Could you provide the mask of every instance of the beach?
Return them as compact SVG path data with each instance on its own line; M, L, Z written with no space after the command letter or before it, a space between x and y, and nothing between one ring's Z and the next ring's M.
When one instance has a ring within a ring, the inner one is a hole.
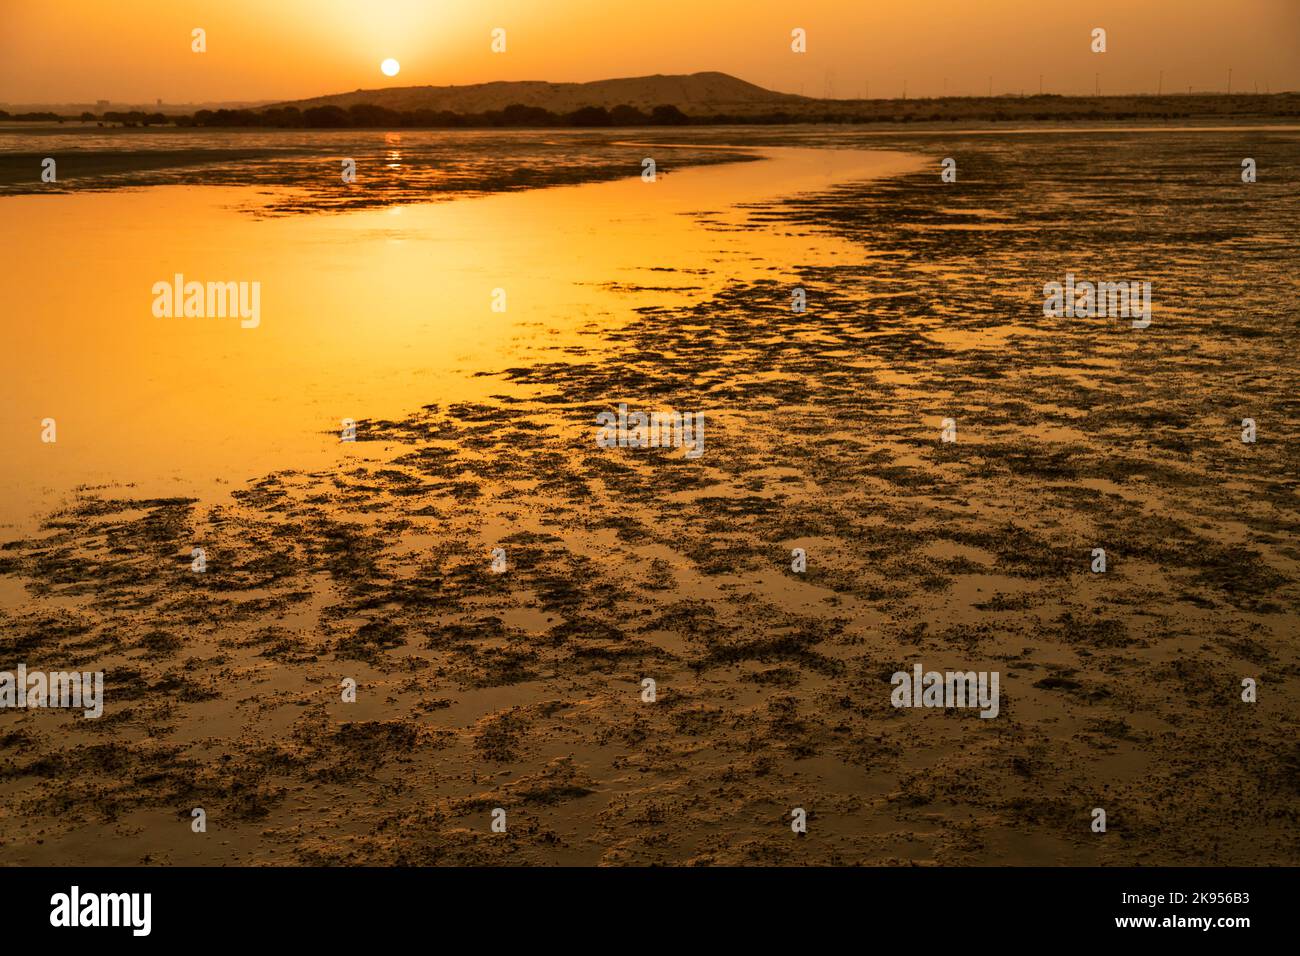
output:
M1300 129L1127 127L1059 130L704 129L563 134L348 134L325 146L265 132L228 140L229 160L162 167L137 156L46 196L4 181L0 205L29 228L0 237L14 276L0 483L0 665L104 672L103 717L46 709L0 712L0 847L12 864L1294 865L1300 858L1298 403L1297 327ZM154 317L150 288L175 276L261 282L261 321ZM1150 282L1151 323L1045 315L1043 285L1069 277ZM924 670L1000 673L999 712L893 706L891 675ZM702 453L598 444L598 416L619 408L704 414ZM336 170L349 152L389 188L350 197ZM57 443L39 441L44 416L58 420ZM1242 183L1241 158L1257 160L1259 182Z

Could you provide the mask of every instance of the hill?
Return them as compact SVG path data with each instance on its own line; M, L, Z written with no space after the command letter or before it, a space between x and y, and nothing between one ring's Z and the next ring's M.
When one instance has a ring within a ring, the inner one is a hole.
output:
M712 118L744 122L930 122L1049 121L1216 120L1261 121L1293 118L1300 114L1300 94L1138 94L1101 96L1046 94L1014 96L852 100L814 98L772 91L721 72L703 72L686 75L659 75L612 79L581 83L553 83L542 81L501 81L463 86L414 86L361 90L281 103L259 109L294 108L301 111L327 106L348 110L365 105L410 116L417 111L484 117L489 126L498 122L490 117L513 105L544 110L553 116L548 122L533 116L524 125L565 125L562 119L585 107L631 106L647 114L657 106L671 105L687 116L706 123ZM358 125L382 124L392 119L381 114Z
M512 105L539 107L561 115L589 106L610 108L626 104L646 111L668 103L691 115L728 114L745 115L786 110L817 102L802 96L773 92L721 72L703 72L686 75L660 75L602 80L584 83L553 83L542 81L502 81L462 86L414 86L362 90L276 104L280 107L292 106L302 110L315 107L336 106L346 109L356 104L368 104L398 111L429 110L469 114L500 110Z

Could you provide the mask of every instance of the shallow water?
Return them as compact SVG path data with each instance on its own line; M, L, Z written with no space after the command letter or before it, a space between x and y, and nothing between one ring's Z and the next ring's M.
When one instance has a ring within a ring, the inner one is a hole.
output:
M0 200L18 228L0 234L0 254L15 267L8 291L13 315L22 317L0 365L9 398L0 416L0 440L15 449L0 468L0 523L23 523L77 486L133 485L139 494L214 494L214 483L240 482L279 467L317 467L337 455L342 418L393 417L429 404L482 399L498 386L478 373L565 354L580 329L624 327L642 306L686 303L734 281L793 280L795 265L827 264L855 250L846 242L771 231L736 231L734 206L838 181L912 171L921 160L899 152L764 148L762 162L663 172L653 184L641 181L639 164L621 181L323 216L264 219L245 214L246 191L225 187L162 187ZM152 286L179 273L188 280L260 282L261 325L244 329L237 318L154 318ZM34 441L46 416L55 418L59 432L54 446ZM505 313L493 311L493 289L505 289Z
M163 185L252 187L243 206L252 214L268 216L362 209L593 181L622 179L639 173L644 152L624 142L632 131L593 133L570 130L526 131L225 130L203 131L49 128L7 133L0 126L0 196L92 191ZM682 167L745 160L745 151L685 145L658 159L662 167ZM41 182L42 160L56 159L57 182ZM356 162L356 181L343 185L343 160Z
M3 655L35 666L104 668L107 711L99 722L47 710L0 714L0 837L12 862L343 863L1295 864L1300 854L1294 807L1300 788L1300 533L1295 352L1300 136L1252 129L1196 133L910 134L866 139L844 131L761 132L745 141L782 150L771 160L672 173L652 187L636 179L391 211L265 217L239 193L150 191L0 200L73 229L48 226L36 249L73 249L115 292L101 301L25 246L7 249L42 279L24 283L22 347L41 375L5 357L29 404L60 371L58 343L89 382L108 376L185 451L160 485L189 489L226 474L231 495L156 498L118 486L75 498L36 531L12 528L0 556ZM148 285L173 271L157 249L183 207L206 228L179 227L176 253L293 280L266 302L260 329L203 328L148 316ZM116 481L166 459L168 444L94 414L115 393L86 389L75 414L135 445L127 455L61 424L50 503L80 474ZM1000 716L891 708L889 675L920 662L928 669L997 670L1003 678ZM618 403L707 413L706 453L596 447L593 415ZM1066 274L1153 283L1153 325L1043 316L1042 283ZM148 353L173 372L152 394L119 368ZM166 407L189 378L223 385L191 410ZM492 317L486 294L509 271L509 312ZM188 808L203 805L216 839L190 839ZM358 418L358 443L341 448L332 429L342 414ZM901 153L890 172L860 148L869 142ZM510 808L507 840L486 828L494 806ZM790 808L809 809L808 836L791 836ZM1241 156L1259 160L1260 182L1240 183ZM942 157L958 158L958 185L938 180ZM358 703L339 701L341 677L358 680ZM789 309L795 281L809 292L806 314ZM206 573L189 570L195 542L209 551ZM1245 416L1259 420L1258 443L1239 440ZM1107 809L1109 833L1089 830L1095 806ZM1240 699L1245 677L1259 681L1258 703ZM1099 545L1111 562L1103 575L1089 571ZM958 441L940 441L943 418L955 418ZM792 548L807 550L806 572L790 570ZM657 703L640 700L644 678L657 680ZM505 574L489 570L494 547L509 559ZM246 409L234 429L215 412Z

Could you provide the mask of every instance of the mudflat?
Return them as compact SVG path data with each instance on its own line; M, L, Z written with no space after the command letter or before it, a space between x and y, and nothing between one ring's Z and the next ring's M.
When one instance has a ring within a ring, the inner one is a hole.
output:
M510 332L522 340L453 388L389 414L355 410L355 442L339 443L333 406L319 413L320 457L229 480L220 493L136 494L127 482L76 491L0 544L0 651L34 669L104 671L102 718L44 709L0 712L0 840L9 863L535 864L1294 864L1298 862L1300 557L1296 250L1300 242L1300 133L1284 130L897 133L709 130L689 133L696 146L893 150L910 158L889 175L833 177L762 198L728 198L672 215L707 249L690 264L650 246L629 251L644 279L616 284L561 330L552 317ZM1043 315L1043 286L1071 275L1151 282L1152 324ZM598 417L619 407L704 414L703 452L598 445ZM925 670L999 673L998 712L893 706L892 674ZM959 187L939 178L943 158L955 157ZM1258 161L1259 182L1241 183L1242 157ZM790 831L793 809L807 811L807 835ZM195 807L206 810L208 833L190 832ZM491 832L494 809L506 810L508 832Z

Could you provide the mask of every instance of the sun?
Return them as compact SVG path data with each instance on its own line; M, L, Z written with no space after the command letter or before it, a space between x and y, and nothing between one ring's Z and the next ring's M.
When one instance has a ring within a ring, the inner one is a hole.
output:
M396 59L388 58L383 61L381 65L381 71L387 76L391 77L397 75L400 70L400 64Z

